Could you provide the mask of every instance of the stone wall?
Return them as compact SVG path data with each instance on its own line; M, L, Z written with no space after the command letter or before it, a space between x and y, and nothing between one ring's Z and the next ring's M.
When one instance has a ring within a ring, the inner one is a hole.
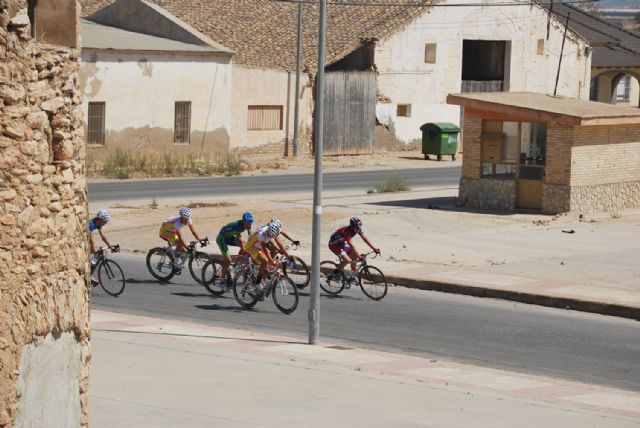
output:
M550 214L555 214L570 211L570 203L571 191L570 186L550 184L544 183L542 187L542 212Z
M640 208L640 181L628 182L586 186L572 186L570 198L570 211L585 213L600 212L608 212L612 213L621 210L633 208Z
M40 44L32 40L26 0L0 0L0 237L0 399L0 426L87 426L87 391L89 355L89 315L88 264L86 240L87 201L84 165L85 155L80 92L78 84L79 52L73 48ZM60 27L78 26L77 17L74 22L59 22ZM54 397L56 406L43 405Z
M462 178L460 182L458 202L459 206L467 208L486 210L505 211L514 211L516 207L516 180L492 179L468 179Z

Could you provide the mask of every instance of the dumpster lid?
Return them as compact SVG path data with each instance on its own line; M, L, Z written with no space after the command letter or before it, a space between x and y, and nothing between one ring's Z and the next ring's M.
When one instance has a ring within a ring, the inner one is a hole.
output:
M432 123L426 123L419 128L423 131L432 128L437 128L443 132L460 132L460 127L452 123L446 122L434 122Z

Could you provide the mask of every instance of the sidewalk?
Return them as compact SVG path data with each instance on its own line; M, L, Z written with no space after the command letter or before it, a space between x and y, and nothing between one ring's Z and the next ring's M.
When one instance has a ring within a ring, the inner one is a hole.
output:
M322 343L316 346L306 345L306 338L281 337L258 333L93 310L92 315L92 369L90 381L90 423L92 427L328 427L386 427L395 426L476 427L627 427L640 426L640 394L608 388L468 365Z

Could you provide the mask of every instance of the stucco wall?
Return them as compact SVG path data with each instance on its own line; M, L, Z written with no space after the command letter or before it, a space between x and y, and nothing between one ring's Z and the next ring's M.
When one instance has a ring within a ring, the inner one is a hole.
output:
M40 45L33 42L25 0L0 0L0 237L0 397L0 426L87 426L89 354L89 306L87 240L87 208L84 135L82 127L81 94L78 84L79 52L68 47ZM38 392L48 391L61 395L63 399L51 397L59 406L44 405L38 398ZM79 22L71 20L60 25L77 27Z
M106 132L105 146L89 146L89 156L95 160L104 157L107 151L120 148L144 152L200 153L204 137L204 153L214 154L228 151L229 146L231 79L231 67L228 55L208 55L182 53L114 52L83 50L80 80L84 95L83 110L86 116L88 109L88 102L106 102L105 124ZM174 144L175 101L191 101L191 143Z
M272 145L276 143L282 143L280 151L283 155L285 151L284 142L293 138L295 91L295 73L269 69L258 69L233 65L233 94L231 107L232 117L231 148L256 148L263 145ZM248 130L248 109L249 105L276 105L283 106L283 129L267 131ZM302 73L301 80L300 105L300 132L301 136L300 147L300 153L308 153L309 138L312 127L313 97L308 75Z
M420 17L403 31L381 41L376 47L375 60L379 75L379 90L396 104L412 104L411 118L398 117L395 124L397 136L402 140L409 141L420 137L419 126L426 122L442 121L460 124L460 111L458 106L445 104L447 94L461 92L462 54L463 40L502 40L511 41L509 90L553 93L564 27L559 23L552 20L550 39L546 40L548 14L538 7L532 6L515 7L438 7ZM576 39L570 33L566 41L558 90L559 95L588 99L590 76L590 57L584 57L584 42ZM436 64L424 64L425 43L437 43ZM544 55L537 55L538 39L545 39Z

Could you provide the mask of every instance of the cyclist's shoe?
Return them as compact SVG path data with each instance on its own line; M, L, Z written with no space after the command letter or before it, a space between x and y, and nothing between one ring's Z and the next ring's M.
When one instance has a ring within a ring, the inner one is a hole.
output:
M174 270L174 274L177 275L181 275L181 268L175 268Z
M246 293L251 297L256 300L259 300L258 294L257 289L256 291L257 286L248 286L246 289Z
M214 284L218 287L222 289L222 293L227 293L230 291L226 280L220 279L216 279L214 282Z
M356 275L355 272L351 271L351 272L344 271L345 283L345 289L349 289L352 285L357 283Z
M264 285L262 284L258 284L255 289L256 298L261 301L263 301L265 298L266 291Z
M91 277L91 285L94 287L101 285L100 281L96 279L93 277Z

